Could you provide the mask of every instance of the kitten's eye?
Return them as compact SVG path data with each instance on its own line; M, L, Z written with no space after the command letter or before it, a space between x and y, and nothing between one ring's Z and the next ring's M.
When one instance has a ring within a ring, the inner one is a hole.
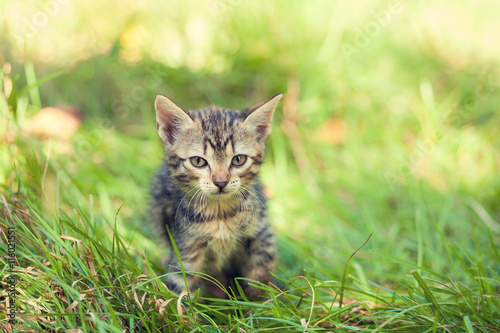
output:
M190 159L191 164L196 167L199 168L205 167L207 165L207 161L204 159L200 157L196 156L192 157Z
M235 166L241 166L246 163L247 157L246 155L245 155L238 155L233 157L231 164Z

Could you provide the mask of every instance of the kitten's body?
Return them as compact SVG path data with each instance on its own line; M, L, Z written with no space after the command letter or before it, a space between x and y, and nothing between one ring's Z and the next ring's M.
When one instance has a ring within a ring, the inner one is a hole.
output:
M215 107L197 111L183 111L163 96L158 96L156 103L158 133L165 145L166 161L158 173L153 185L152 198L152 221L159 226L165 238L169 239L166 229L168 227L178 248L185 271L203 272L215 278L225 286L235 277L242 277L267 283L275 264L275 242L273 233L266 216L265 201L257 176L264 154L264 141L269 133L273 111L281 94L261 104L241 111L227 110ZM169 285L174 291L186 290L181 273L169 276ZM189 291L194 291L204 281L197 276L188 274L187 279ZM171 272L181 272L177 257L172 250L168 267ZM240 281L247 296L256 296L259 289L251 288L245 281ZM224 295L213 283L205 283L207 290L218 297Z

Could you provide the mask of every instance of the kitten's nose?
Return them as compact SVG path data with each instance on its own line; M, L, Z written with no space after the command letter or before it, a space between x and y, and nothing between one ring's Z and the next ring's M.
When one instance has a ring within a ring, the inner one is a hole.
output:
M228 181L222 181L216 180L218 181L213 181L214 185L215 185L220 189L218 190L222 190L228 183Z

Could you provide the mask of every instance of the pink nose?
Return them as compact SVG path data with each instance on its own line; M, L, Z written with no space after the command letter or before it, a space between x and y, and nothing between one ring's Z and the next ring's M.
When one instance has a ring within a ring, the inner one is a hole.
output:
M228 183L228 181L213 181L214 185L215 185L220 189L218 190L222 190Z

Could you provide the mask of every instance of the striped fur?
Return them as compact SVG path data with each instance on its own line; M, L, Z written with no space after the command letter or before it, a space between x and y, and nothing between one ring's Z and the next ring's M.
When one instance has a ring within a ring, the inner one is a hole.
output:
M212 107L196 111L183 111L165 97L158 96L155 103L158 133L164 144L166 159L153 182L151 206L151 218L171 246L170 241L166 231L168 227L179 250L180 256L185 270L207 273L226 286L236 277L243 277L267 283L275 266L275 238L266 215L266 201L257 175L264 156L264 141L270 132L273 112L282 95L278 95L260 104L240 111ZM211 283L204 283L198 276L187 274L188 287L184 285L182 274L172 274L169 278L169 287L176 292L187 289L191 291L203 286L212 295L223 297L223 293ZM168 265L171 272L179 271L180 267L176 254L172 251ZM256 297L260 291L240 281L248 297Z

